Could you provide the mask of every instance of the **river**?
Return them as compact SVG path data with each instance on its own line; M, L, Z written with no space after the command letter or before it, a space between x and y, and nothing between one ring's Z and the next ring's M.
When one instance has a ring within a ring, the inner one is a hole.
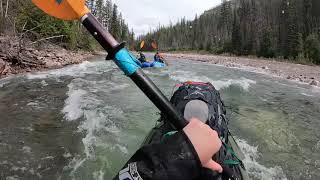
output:
M79 179L88 180L111 179L138 148L149 131L155 124L159 116L159 112L134 84L110 61L106 62L101 57L96 60L66 67L61 69L23 75L19 75L0 80L0 179L10 180L23 179ZM230 121L230 130L236 137L245 155L244 162L252 179L320 179L320 90L309 86L258 73L240 69L233 69L194 61L169 59L170 67L162 69L151 69L145 71L169 98L172 94L173 87L177 83L190 80L211 82L221 93L227 107L227 114Z

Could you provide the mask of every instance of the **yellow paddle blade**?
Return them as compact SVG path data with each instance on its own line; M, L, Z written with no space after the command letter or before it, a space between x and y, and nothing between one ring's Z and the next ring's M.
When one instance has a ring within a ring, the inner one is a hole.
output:
M88 8L87 8L85 4L85 0L32 0L33 3L39 8L46 13L54 17L64 20L78 20L86 14L90 12Z
M140 49L142 49L144 47L145 43L145 41L142 41L140 44Z
M158 49L157 44L154 42L151 43L151 44L154 49Z

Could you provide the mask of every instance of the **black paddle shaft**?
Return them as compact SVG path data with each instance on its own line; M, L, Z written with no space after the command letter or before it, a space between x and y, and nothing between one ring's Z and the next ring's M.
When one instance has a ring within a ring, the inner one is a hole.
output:
M187 121L179 114L175 108L167 98L157 87L141 69L140 69L130 76L130 77L135 83L145 94L155 105L167 118L166 119L170 120L173 125L178 129L182 129L187 125Z
M183 129L187 125L187 121L181 116L167 98L152 81L147 76L141 69L139 69L129 77L134 81L134 82L144 93L153 103L171 122L177 129ZM93 36L99 43L108 53L108 56L113 59L115 54L121 49L123 48L123 44L119 44L114 38L101 24L91 13L86 14L81 20L83 24L86 28Z

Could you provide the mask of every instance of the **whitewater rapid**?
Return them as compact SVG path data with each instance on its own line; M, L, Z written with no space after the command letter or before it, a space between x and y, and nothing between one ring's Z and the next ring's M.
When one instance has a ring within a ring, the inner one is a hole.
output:
M95 156L95 146L97 146L99 142L99 133L103 132L112 134L115 138L121 133L118 127L110 120L110 116L116 117L122 115L123 111L119 108L109 105L104 105L105 103L94 96L94 92L97 92L102 89L109 92L113 90L121 90L128 87L128 84L118 84L106 81L99 82L95 81L89 81L81 79L82 75L91 72L86 70L86 66L89 69L94 66L93 63L87 62L78 66L82 73L76 73L72 76L76 77L68 86L69 90L67 93L68 98L65 101L65 105L62 111L65 115L65 119L69 121L74 121L83 117L84 119L78 128L78 132L85 132L86 136L82 140L86 156L82 159L73 159L68 166L68 167L73 169L71 173L73 175L84 162ZM218 90L230 87L231 86L237 86L245 91L249 89L251 85L256 83L256 81L242 77L238 79L233 79L213 80L205 76L197 75L197 73L189 71L175 71L165 70L155 73L147 70L146 73L150 75L161 76L169 76L170 79L178 82L193 81L198 81L211 82ZM257 179L286 179L281 167L277 166L268 168L258 163L259 155L256 147L249 145L246 141L238 139L238 141L241 148L246 155L244 162L247 166L249 173ZM128 150L125 145L119 142L113 145L113 148L117 148L121 153L128 154ZM94 178L95 177L103 178L105 174L100 170L98 170L93 173ZM64 73L56 72L50 72L49 76L59 77ZM72 75L69 71L63 74ZM78 68L73 67L72 71ZM31 76L30 78L36 78Z
M137 87L111 62L99 60L70 66L61 69L27 74L0 80L0 90L6 90L0 96L9 97L12 87L22 93L27 91L33 99L12 102L15 106L29 112L25 117L31 119L44 111L44 127L37 121L35 126L29 124L20 129L32 134L47 127L63 128L61 139L68 139L64 145L61 154L45 154L39 160L46 164L62 157L64 165L59 172L57 167L48 168L48 170L57 169L58 179L111 179L130 157L140 146L148 132L155 124L159 116L159 112ZM149 69L145 71L167 97L171 96L175 84L187 81L200 81L212 83L220 92L227 107L227 114L230 119L230 128L245 156L244 163L252 179L269 179L282 180L304 176L300 172L306 171L310 177L319 177L316 171L320 163L316 161L320 142L316 139L318 126L316 119L318 110L319 92L312 88L299 84L240 69L229 69L224 67L188 61L173 61L168 68L160 69ZM10 167L12 173L8 178L23 179L27 174L33 177L43 178L48 176L40 170L44 165L33 166L29 163L23 166L7 159L1 159L0 166ZM28 143L21 146L19 152L27 157L33 157L37 146ZM303 129L308 129L308 140L314 144L310 148L299 134L307 133ZM57 117L56 122L46 122L45 118L52 117L52 113ZM309 157L302 155L309 149L313 150ZM10 147L15 145L8 143L3 143L3 147ZM300 166L293 166L298 162L302 162ZM22 162L30 162L30 158ZM13 109L8 109L8 115ZM306 161L310 164L302 164Z

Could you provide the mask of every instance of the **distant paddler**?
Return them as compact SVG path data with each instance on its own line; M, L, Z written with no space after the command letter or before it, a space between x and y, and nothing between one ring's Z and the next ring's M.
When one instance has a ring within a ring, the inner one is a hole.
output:
M137 59L142 63L148 62L147 61L145 56L142 52L142 50L145 44L145 41L143 41L140 43L140 47L139 56L141 56Z

